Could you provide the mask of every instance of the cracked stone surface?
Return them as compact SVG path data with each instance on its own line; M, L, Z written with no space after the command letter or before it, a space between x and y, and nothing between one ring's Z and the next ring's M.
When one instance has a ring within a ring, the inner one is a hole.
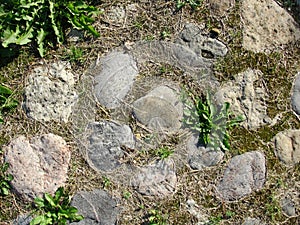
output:
M132 177L131 181L131 185L140 193L144 195L151 196L161 197L162 198L171 195L175 191L177 180L174 162L171 160L161 160L145 167L140 168L138 172Z
M108 108L112 109L117 107L121 105L125 97L130 90L134 82L135 77L137 76L138 72L137 64L132 56L126 53L118 51L111 52L100 60L100 64L95 66L95 68L93 68L95 83L94 89L95 95L99 103Z
M64 62L58 62L48 65L43 65L36 67L30 75L27 84L25 88L25 94L24 106L26 113L29 117L39 121L49 121L68 122L68 119L72 111L72 107L75 103L77 98L77 94L74 90L74 83L75 85L74 75L70 71L70 65Z
M249 194L254 191L262 188L265 182L266 178L266 171L265 158L263 154L257 151L248 152L241 155L237 155L231 159L225 171L222 179L217 186L217 192L220 196L220 197L226 201L237 200Z
M219 90L216 93L214 97L217 103L221 105L225 102L230 102L230 108L236 116L241 115L245 117L245 121L240 124L250 129L255 129L259 127L267 124L271 122L271 120L267 114L267 106L265 100L268 97L265 88L263 84L255 85L255 81L256 83L261 75L262 77L262 71L248 69L243 72L236 75L234 80L223 84Z
M120 124L116 122L112 121L105 121L101 122L94 122L89 124L86 130L85 139L82 140L85 146L86 150L86 154L87 160L90 166L97 171L111 171L121 166L120 159L125 155L122 149L122 145L123 146L134 149L135 147L135 142L134 137L131 130L129 126Z
M274 138L275 148L274 150L276 155L284 164L289 165L295 165L300 162L300 130L287 130L277 134Z
M22 196L26 198L31 199L41 195L46 192L53 193L57 190L57 188L64 185L67 179L67 174L70 158L70 152L65 140L61 137L50 133L28 139L25 136L21 136L11 141L8 145L4 147L5 153L5 161L11 164L7 172L15 176L11 183L15 191Z
M145 96L137 100L133 104L133 112L135 117L143 124L147 126L155 131L161 131L165 130L170 131L174 131L178 130L181 126L181 121L183 114L183 105L179 99L179 95L176 91L169 87L165 86L159 86L151 91Z
M116 199L109 195L105 190L96 189L90 192L86 191L78 192L72 199L71 205L78 209L78 214L83 215L84 219L78 222L70 223L73 225L77 224L80 225L92 225L96 224L101 225L111 225L116 224L118 216L121 210Z
M282 8L273 0L243 0L241 6L241 14L244 25L243 32L243 47L248 50L256 52L262 52L266 50L271 50L275 48L279 48L281 46L300 39L300 31L299 27L292 17L287 11Z

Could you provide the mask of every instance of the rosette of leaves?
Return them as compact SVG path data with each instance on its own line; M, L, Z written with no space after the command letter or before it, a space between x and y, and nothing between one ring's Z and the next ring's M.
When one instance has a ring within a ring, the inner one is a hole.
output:
M45 47L63 43L65 39L65 31L68 25L70 25L79 30L83 29L95 36L99 38L99 34L92 25L94 21L93 16L99 12L96 8L87 4L81 0L75 0L71 1L65 0L13 0L9 1L1 1L0 6L0 36L3 48L7 48L10 44L23 45L33 42L37 47L39 54L43 57L45 53Z
M56 225L64 225L68 222L76 222L82 220L83 216L78 214L78 209L70 205L71 197L64 191L63 187L58 188L53 197L47 193L44 194L44 198L40 198L38 197L34 200L38 215L32 221L31 219L30 225L38 225L36 224L45 225L49 225L47 224Z
M12 98L12 96L13 92L8 88L2 85L0 85L0 124L4 122L3 119L3 113L8 111L14 108L18 105L18 101Z
M9 164L7 163L5 163L0 166L0 195L8 195L11 188L10 183L13 179L13 176L11 174L7 174L6 172L9 167Z
M182 9L186 4L190 5L190 7L194 10L195 10L202 4L203 0L177 0L176 3L176 8L178 11Z
M211 95L208 92L204 101L200 98L193 97L193 101L186 100L185 104L184 117L184 121L185 125L189 127L193 131L199 133L199 139L198 144L207 147L209 147L215 150L221 149L222 150L230 150L229 133L229 129L237 125L245 119L241 116L233 117L229 109L231 105L226 101L222 106L218 106L212 103Z

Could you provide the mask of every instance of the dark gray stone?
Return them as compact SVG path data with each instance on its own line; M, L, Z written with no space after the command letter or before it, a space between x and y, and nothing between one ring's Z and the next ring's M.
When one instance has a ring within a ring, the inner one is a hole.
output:
M34 69L32 73L29 77L27 85L25 88L25 96L24 107L26 112L29 117L39 121L50 121L52 120L60 122L68 122L68 119L72 111L72 107L75 103L77 98L77 94L74 90L74 83L75 85L74 75L69 71L71 70L70 65L64 62L58 62L48 65L43 65L38 67Z
M100 64L93 68L93 71L98 71L95 75L95 85L94 89L95 95L99 103L108 108L115 108L121 105L122 101L130 90L133 84L134 80L138 73L138 69L136 63L134 59L131 55L121 52L115 51L108 54L108 55L101 59Z
M130 127L126 125L122 125L112 121L104 121L102 122L98 122L90 123L86 131L86 142L87 160L90 166L96 170L103 171L110 171L115 169L121 165L119 161L124 155L122 148L122 146L134 149L135 145L135 140Z
M26 198L32 199L38 196L42 196L45 192L53 194L57 189L59 187L64 185L67 179L67 173L71 154L65 140L61 137L50 133L32 138L31 141L24 136L21 136L11 141L8 145L4 147L5 151L5 161L11 164L7 172L15 176L11 183L15 191L22 196Z
M117 204L117 200L112 198L108 193L99 189L97 189L90 192L80 192L75 195L72 200L71 205L78 209L78 214L83 215L84 219L78 222L70 223L73 225L77 224L80 225L92 225L96 224L105 225L112 225L116 224L118 216L120 212L120 209Z
M266 178L266 173L265 158L263 154L257 151L248 152L241 155L237 155L231 159L226 169L222 179L217 188L217 192L225 201L236 200L241 198L249 194L253 191L258 190L262 188L265 182Z
M187 145L188 155L188 161L191 168L195 169L200 170L206 167L214 166L215 165L223 158L224 154L221 150L217 150L211 149L208 147L206 148L202 146L197 146L198 141L198 137L192 136L188 141Z
M183 114L183 106L179 99L178 94L172 89L166 86L159 86L151 91L145 96L139 99L133 103L133 112L136 118L142 123L152 129L156 131L161 131L165 130L170 131L178 130L181 125L181 121Z
M299 115L300 115L300 72L298 72L296 76L296 78L294 82L293 90L291 99L292 105L293 110Z
M170 160L161 160L142 168L135 174L131 180L131 185L140 193L148 196L165 197L170 195L174 193L176 186L177 181L175 167L174 162Z

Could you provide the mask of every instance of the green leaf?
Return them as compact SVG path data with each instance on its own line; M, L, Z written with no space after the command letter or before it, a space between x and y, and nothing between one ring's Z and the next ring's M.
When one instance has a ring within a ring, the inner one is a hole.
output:
M41 57L44 57L45 51L44 46L44 42L46 35L46 33L42 27L37 33L37 38L38 50Z
M34 200L35 203L38 208L42 208L46 206L45 205L44 199L38 197L37 196Z
M19 27L20 26L17 26L15 31L11 30L10 30L9 26L3 33L3 40L2 45L4 48L8 47L8 45L12 43L16 43L17 39L18 36L20 32Z
M12 93L12 91L7 87L0 85L0 95L11 95Z
M2 187L1 190L2 194L6 196L7 195L9 194L9 190L5 187Z
M63 187L59 187L55 193L54 200L55 204L58 204L59 201L62 196L63 196L64 192L64 188Z
M46 219L44 215L42 215L35 217L32 221L31 219L30 225L32 225L43 224L43 223Z
M26 33L22 35L17 39L15 43L19 45L24 45L30 42L31 42L31 38L33 37L33 28L30 28L27 33Z
M46 193L44 194L45 198L49 204L53 207L54 207L58 206L56 205L53 198L50 194Z

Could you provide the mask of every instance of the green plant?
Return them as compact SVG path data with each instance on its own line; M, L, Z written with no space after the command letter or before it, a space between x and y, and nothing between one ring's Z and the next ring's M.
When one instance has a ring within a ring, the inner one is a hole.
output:
M123 197L127 200L133 195L128 191L124 191L123 193Z
M84 52L82 48L74 46L71 46L69 51L67 51L67 56L66 58L70 60L72 62L83 62L84 58L83 57Z
M220 215L216 216L212 216L209 218L209 222L205 225L219 225L222 219L222 216Z
M99 34L92 25L94 21L93 16L99 12L96 8L87 4L81 0L72 0L74 1L66 0L13 0L11 1L1 1L0 8L0 35L2 46L6 48L11 44L24 45L33 41L37 47L39 54L43 57L45 53L45 46L52 46L56 44L62 44L65 39L66 24L70 24L77 29L82 29L87 31L98 38Z
M9 182L13 180L13 176L10 174L6 174L7 168L8 170L9 164L7 163L5 163L0 166L0 195L8 195L9 191L11 187L9 183Z
M237 125L244 120L242 116L239 116L233 119L229 110L230 104L227 102L224 103L222 107L218 107L217 105L213 104L210 93L207 92L206 98L203 102L202 99L191 95L193 102L185 100L185 106L184 115L185 117L183 121L186 125L190 127L193 132L199 132L199 143L197 143L206 147L210 147L216 150L219 149L226 150L230 150L229 136L228 129L229 129Z
M170 156L174 151L167 146L164 146L155 150L155 155L161 158L162 159L164 159Z
M18 101L12 98L12 96L13 92L8 88L2 85L0 85L0 123L3 123L3 112L9 111L10 110L14 108L18 105Z
M43 225L52 224L59 225L63 225L67 224L67 221L73 222L82 220L84 216L76 214L78 212L77 208L70 206L71 199L69 195L64 191L63 187L58 188L53 197L47 193L44 194L44 198L37 197L34 201L37 208L37 212L38 216L35 217L30 223L30 225L34 225L38 224Z
M150 210L148 219L149 223L149 225L167 225L166 220L165 216L164 216L157 210L152 209L154 210Z
M194 10L196 9L202 4L203 0L182 0L184 1L180 0L176 0L176 8L177 10L181 10L186 4L190 5L190 7Z
M109 178L105 176L102 177L103 181L103 187L106 188L110 186L111 184L111 182Z

